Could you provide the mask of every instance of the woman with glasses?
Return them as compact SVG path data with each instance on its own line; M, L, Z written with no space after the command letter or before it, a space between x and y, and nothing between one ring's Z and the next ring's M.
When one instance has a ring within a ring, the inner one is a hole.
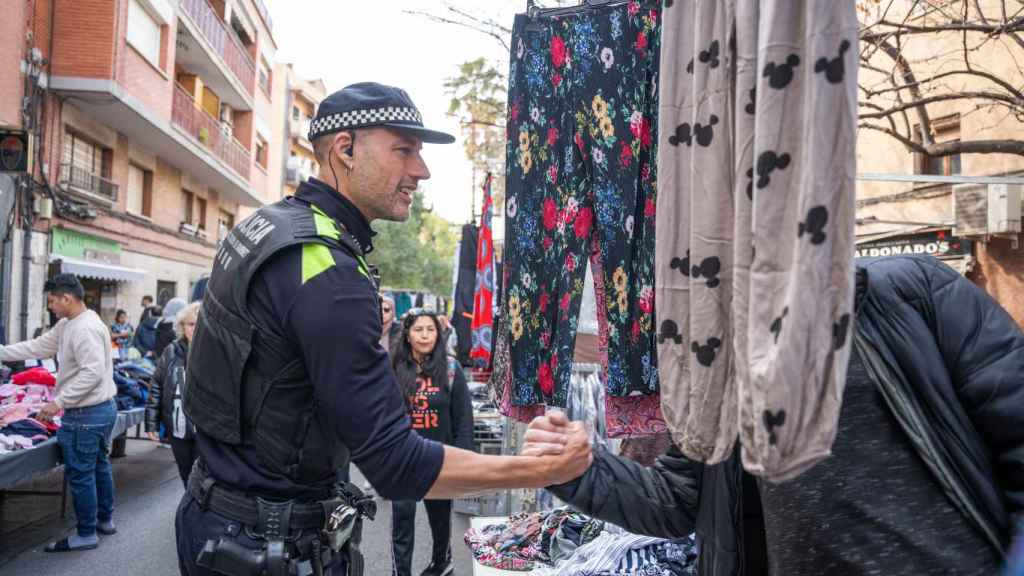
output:
M403 318L401 336L392 351L392 362L396 378L405 399L413 428L423 437L463 449L472 450L473 418L471 402L465 376L455 359L447 355L445 344L440 336L442 329L440 321L434 312L418 308L410 310ZM451 500L424 500L433 540L432 561L420 576L445 576L453 571L450 546L451 532ZM414 543L416 501L394 501L392 505L394 576L410 576Z
M186 486L191 469L197 457L195 446L195 430L184 414L182 396L185 384L185 375L189 346L194 334L200 303L194 302L180 310L175 317L174 329L178 337L164 349L158 360L151 384L146 408L145 423L147 434L153 441L158 441L158 432L161 424L170 439L172 451L179 470L179 475Z

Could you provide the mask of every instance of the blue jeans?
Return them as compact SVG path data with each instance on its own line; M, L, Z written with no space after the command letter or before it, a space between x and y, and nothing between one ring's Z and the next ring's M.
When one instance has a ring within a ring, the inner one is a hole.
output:
M108 522L112 519L114 486L109 454L111 436L117 417L116 406L112 400L95 406L67 409L62 419L62 427L58 430L57 435L65 466L65 475L70 487L77 519L77 529L79 536L88 537L95 535L97 522Z

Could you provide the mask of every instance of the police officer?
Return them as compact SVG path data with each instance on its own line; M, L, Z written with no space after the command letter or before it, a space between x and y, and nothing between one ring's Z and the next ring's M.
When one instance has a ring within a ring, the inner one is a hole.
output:
M413 432L386 354L379 343L382 327L376 274L364 259L372 249L371 220L406 221L415 190L430 174L421 155L422 143L452 143L453 136L424 128L418 109L402 89L364 82L337 91L322 102L308 132L321 166L318 176L302 184L293 196L262 208L231 231L217 252L190 352L185 410L197 429L196 446L199 456L175 519L181 573L190 576L213 574L343 574L360 572L355 535L348 541L355 488L337 491L334 473L354 461L382 497L393 500L445 499L490 489L542 487L581 476L591 461L590 446L581 424L558 456L508 457L480 455L423 439Z

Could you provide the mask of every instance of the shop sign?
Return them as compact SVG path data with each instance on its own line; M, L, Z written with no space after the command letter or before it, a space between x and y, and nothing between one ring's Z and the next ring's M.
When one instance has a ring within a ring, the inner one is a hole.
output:
M53 228L51 238L52 242L51 253L55 255L82 260L87 260L110 264L120 264L121 245L114 241L63 228Z
M929 255L939 258L949 258L969 256L973 254L973 242L968 240L953 236L949 231L937 231L925 233L893 237L858 244L855 253L856 257L880 257L906 255Z

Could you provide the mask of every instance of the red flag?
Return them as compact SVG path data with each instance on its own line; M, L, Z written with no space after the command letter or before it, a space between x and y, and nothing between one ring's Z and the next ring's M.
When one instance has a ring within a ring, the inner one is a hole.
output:
M484 196L477 250L473 316L471 327L472 341L470 356L474 368L482 370L488 369L491 364L493 325L493 310L494 270L493 239L491 223L493 210L491 192L492 176L489 172L483 186Z

